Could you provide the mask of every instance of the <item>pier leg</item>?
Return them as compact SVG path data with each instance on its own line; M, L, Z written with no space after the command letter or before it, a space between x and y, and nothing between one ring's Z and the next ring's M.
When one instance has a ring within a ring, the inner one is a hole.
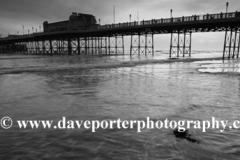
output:
M185 57L185 53L186 41L186 32L184 30L184 36L183 49L183 57Z
M47 55L50 54L51 54L51 48L50 41L52 40L45 40L45 50Z
M169 59L170 58L172 57L172 47L173 35L173 31L171 34L170 45Z
M125 54L124 47L124 36L122 34L122 44L123 54Z
M18 42L17 45L17 49L19 54L21 53L21 42ZM16 46L16 44L13 43L11 46L11 51L14 51Z
M98 53L100 56L102 53L102 48L101 50L102 45L102 42L101 37L98 37L98 50L99 48Z
M235 31L234 42L233 53L232 58L235 58L235 52L236 48L237 36L238 31L236 29Z
M123 35L121 36L117 35L113 35L113 37L108 37L108 54L115 53L113 54L124 53L124 42ZM131 54L131 51L130 52Z
M108 42L107 44L108 40L107 42L107 37L99 37L100 43L100 55L104 54L107 55L108 51Z
M97 41L97 37L94 37L93 43L94 49L93 47L94 53L94 55L98 55L98 50Z
M35 40L33 44L34 44L34 54L37 54L37 42Z
M24 52L24 43L22 42L20 42L20 50L23 55Z
M64 53L64 42L62 38L60 38L59 41L59 55L63 55Z
M27 41L25 41L24 44L24 54L27 54L28 52Z
M92 46L91 41L92 43L92 38L90 37L88 37L88 51L90 56L92 53Z
M78 55L80 55L80 38L78 36L77 41L77 47Z
M140 42L141 44L141 40L140 33L138 35L138 56L140 56L140 48L141 50L140 46L141 48Z
M240 37L240 32L238 28L233 28L235 29L231 28L230 31L227 27L225 33L224 45L223 52L223 57L221 58L225 59L226 56L226 54L228 59L237 57L238 59L239 55Z
M230 59L231 55L232 41L232 35L233 29L231 27L230 38L229 51L228 55L228 59Z
M154 54L154 43L153 38L154 40L153 33L147 33L140 35L140 33L137 35L131 35L131 41L130 52L130 56L131 56L135 53L139 55L144 54L145 56L150 53Z
M91 45L92 55L94 55L94 37L91 37Z
M53 51L52 40L50 38L49 42L50 48L50 54L53 55Z
M39 40L37 40L36 42L35 40L36 48L36 54L40 55L39 54L41 53L40 50L41 52L40 47L41 45Z
M56 41L57 45L57 54L60 55L61 55L61 43L60 39L57 39L57 43Z
M174 57L172 56L178 57L179 55L178 54L179 46L178 42L179 44L179 36L178 32L176 33L177 32L172 32L171 34L170 49L170 58Z
M38 40L38 54L42 54L42 52L41 48L43 47L41 47L42 45L42 44L40 40Z
M177 58L179 58L181 54L184 58L187 53L190 58L191 56L191 40L192 34L193 33L189 32L184 31L182 34L179 30L177 33L172 32L171 34L170 47L170 53L169 58L172 58L174 54Z
M42 50L43 54L46 54L45 41L44 39L42 42Z
M108 45L107 41L108 43L107 38L108 37L104 37L104 45L105 55L107 55L107 49L108 47L107 48Z
M112 37L108 36L108 52L109 56L111 52L111 38Z
M88 53L88 40L86 36L85 39L85 44L84 42L85 48L85 55L89 54Z
M189 57L191 57L191 50L192 46L191 48L192 40L192 32L190 32L190 35L189 40L190 38L189 43Z
M32 52L32 46L31 41L28 41L28 54L31 54Z
M93 55L93 48L92 41L93 41L92 37L88 37L88 44L89 54Z
M223 53L223 57L221 58L225 59L226 50L227 40L227 35L228 31L226 27L225 34L224 44Z
M133 41L133 35L131 35L131 39L130 52L130 56L132 56L132 52L133 46L132 47Z
M154 55L154 34L152 32L152 55Z
M72 53L72 45L71 42L72 44L71 40L72 42L71 38L68 38L68 55L71 55Z
M100 43L100 50L99 51L101 56L103 54L102 49L103 46L102 37L99 37Z
M179 58L179 54L180 48L179 49L180 44L179 46L180 36L180 32L178 30L178 35L177 48L177 58Z
M76 54L79 55L78 52L79 51L78 46L79 46L78 43L78 38L75 38L71 40L71 42L72 54Z
M147 49L148 43L147 34L145 34L145 56L147 55L147 51L148 47Z
M119 37L115 36L115 54L119 53L118 52L118 38Z
M238 32L238 45L237 49L238 47L237 52L237 58L239 58L240 45L240 29Z
M29 41L26 42L27 48L27 54L31 53L30 52L30 48Z
M10 52L15 52L20 53L20 43L18 42L16 43L12 43L10 46Z
M112 38L114 37L108 36L108 52L109 56L110 54L115 52L115 39Z
M153 53L152 54L153 56L154 53L154 34L152 33L145 33L145 55Z

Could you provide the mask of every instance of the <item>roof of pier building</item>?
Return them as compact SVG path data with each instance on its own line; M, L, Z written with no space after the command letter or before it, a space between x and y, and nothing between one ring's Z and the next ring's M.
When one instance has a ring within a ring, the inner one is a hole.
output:
M43 24L44 32L52 32L59 31L76 30L84 30L93 28L98 26L95 16L91 15L92 14L87 14L72 12L73 13L69 16L69 20L62 21L50 23L47 22L49 21L45 21Z

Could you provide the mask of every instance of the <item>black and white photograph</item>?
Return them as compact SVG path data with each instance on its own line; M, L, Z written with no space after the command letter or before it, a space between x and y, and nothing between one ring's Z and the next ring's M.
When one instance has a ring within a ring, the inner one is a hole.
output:
M10 0L0 0L0 160L240 160L240 20L240 0L120 0Z

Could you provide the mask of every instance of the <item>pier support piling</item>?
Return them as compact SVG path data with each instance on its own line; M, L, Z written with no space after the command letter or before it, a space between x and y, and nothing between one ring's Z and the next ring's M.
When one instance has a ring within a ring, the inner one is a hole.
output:
M104 55L105 54L106 56L107 52L108 45L107 42L107 37L99 37L98 41L99 40L98 44L99 42L99 53L98 54L100 55Z
M223 52L223 57L222 57L223 59L228 58L228 59L237 57L238 59L239 55L240 39L240 32L239 28L226 28L225 33L224 45Z
M188 57L191 57L191 45L192 33L190 32L182 31L184 32L179 31L177 32L173 32L171 33L170 48L169 58L177 57L178 59L182 54L182 57L185 57L185 55L188 55Z
M115 54L119 54L120 53L124 54L124 39L123 35L114 35L111 37L110 35L108 38L108 53L109 55L113 53Z
M131 37L130 54L131 57L134 54L138 54L140 56L141 54L145 54L143 55L147 56L145 55L150 54L154 55L154 34L149 32L143 34L139 33L137 34L132 34Z
M72 53L72 39L70 38L68 38L68 55L71 55Z

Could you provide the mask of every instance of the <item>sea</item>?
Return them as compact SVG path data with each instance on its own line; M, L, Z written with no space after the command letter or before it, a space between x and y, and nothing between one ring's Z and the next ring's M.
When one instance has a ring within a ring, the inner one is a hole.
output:
M172 128L166 128L142 129L140 133L135 129L121 129L115 128L97 129L95 133L86 128L76 129L46 129L42 127L37 129L25 128L20 129L16 120L47 120L60 121L64 116L68 120L89 120L108 121L120 119L146 121L147 116L154 122L167 119L176 121L183 120L196 120L200 121L209 120L213 117L217 120L229 120L229 125L240 118L240 59L221 59L222 51L193 51L191 58L187 57L174 58L170 59L167 51L159 51L152 55L134 55L130 58L130 54L106 56L80 56L74 55L50 56L42 55L0 54L0 119L7 116L14 120L11 128L5 129L0 126L0 160L7 160L240 160L240 130L227 127L222 133L219 128L207 129L205 133L200 129L188 128L188 135L191 139L184 137L177 137Z

